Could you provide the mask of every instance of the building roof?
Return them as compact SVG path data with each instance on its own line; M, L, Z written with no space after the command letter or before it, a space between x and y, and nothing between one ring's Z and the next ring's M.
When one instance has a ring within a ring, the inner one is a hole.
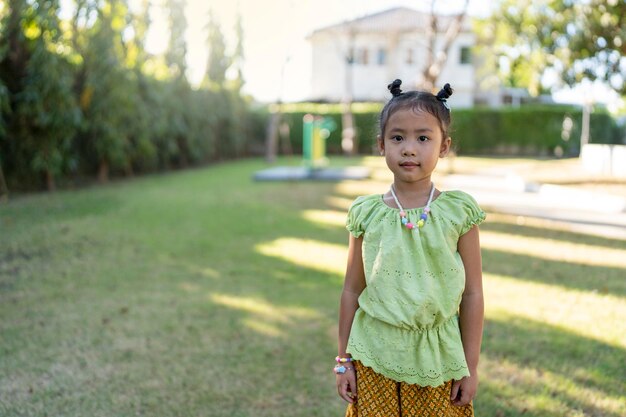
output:
M338 31L345 31L348 27L355 33L390 32L408 32L426 30L430 23L430 13L426 13L405 7L397 7L336 24L315 30L311 35L312 37L318 34L331 33ZM456 17L456 15L437 15L439 26L439 32L445 32L451 23ZM466 17L463 23L463 31L471 31L471 25L470 20Z

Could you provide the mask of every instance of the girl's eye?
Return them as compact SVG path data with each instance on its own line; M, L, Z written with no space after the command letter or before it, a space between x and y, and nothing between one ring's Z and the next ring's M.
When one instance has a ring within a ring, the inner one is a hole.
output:
M393 141L399 142L403 140L403 137L399 135L394 135L396 136L392 136L391 139Z
M429 140L429 138L425 136L421 136L417 139L421 142L425 142Z

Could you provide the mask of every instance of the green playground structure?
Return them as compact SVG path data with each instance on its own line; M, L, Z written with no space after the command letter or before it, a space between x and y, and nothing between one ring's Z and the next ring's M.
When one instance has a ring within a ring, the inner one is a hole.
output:
M313 180L330 181L353 180L361 180L369 178L370 172L368 168L359 166L353 167L328 167L329 160L326 156L326 140L337 127L333 119L307 113L303 118L303 154L301 166L287 166L268 168L255 173L254 179L260 181L290 181Z
M337 126L333 119L310 114L306 114L303 118L303 163L305 167L313 169L328 166L328 159L326 156L326 140L330 135L331 132L335 130Z

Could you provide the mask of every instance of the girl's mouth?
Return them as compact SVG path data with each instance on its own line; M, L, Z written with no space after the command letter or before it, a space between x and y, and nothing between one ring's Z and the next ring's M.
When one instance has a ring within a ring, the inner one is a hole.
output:
M399 165L401 166L404 167L413 167L420 166L420 164L416 162L412 162L408 161L407 162L403 162Z

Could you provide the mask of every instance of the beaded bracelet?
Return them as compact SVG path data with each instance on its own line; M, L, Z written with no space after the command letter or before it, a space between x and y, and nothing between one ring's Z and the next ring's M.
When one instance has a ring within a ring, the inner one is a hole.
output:
M343 363L352 362L353 360L353 358L349 357L342 358L339 356L338 355L335 359L336 362L339 363Z
M337 375L343 374L347 372L348 370L352 370L354 368L343 366L345 365L341 365L337 364L333 369L333 372Z

